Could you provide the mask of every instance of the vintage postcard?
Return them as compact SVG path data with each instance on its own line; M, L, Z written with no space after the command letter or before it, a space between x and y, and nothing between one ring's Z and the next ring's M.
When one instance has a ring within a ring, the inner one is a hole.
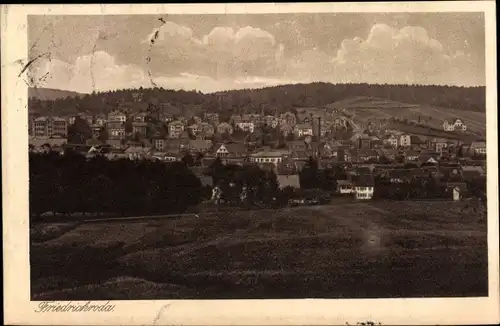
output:
M497 82L495 5L494 1L446 2L109 5L2 5L1 12L3 219L5 324L28 325L372 325L483 324L499 322Z

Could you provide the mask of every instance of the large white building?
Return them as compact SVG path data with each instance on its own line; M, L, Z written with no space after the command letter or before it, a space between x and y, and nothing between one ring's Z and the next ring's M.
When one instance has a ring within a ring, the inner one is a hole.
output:
M276 166L283 161L283 159L288 153L288 151L280 150L270 150L269 148L265 148L264 150L250 155L250 161L256 163L271 163L275 165Z

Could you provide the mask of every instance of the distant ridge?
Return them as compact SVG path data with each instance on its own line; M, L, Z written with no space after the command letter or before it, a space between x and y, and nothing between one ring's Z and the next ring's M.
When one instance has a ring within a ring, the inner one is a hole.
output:
M31 86L28 90L28 97L31 98L36 98L40 100L54 100L68 97L72 97L73 98L77 96L80 96L85 95L77 92L56 89L46 88L31 88Z

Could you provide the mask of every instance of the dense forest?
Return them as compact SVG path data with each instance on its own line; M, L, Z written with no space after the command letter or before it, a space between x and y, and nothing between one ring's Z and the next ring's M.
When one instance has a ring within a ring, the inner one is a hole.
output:
M110 161L103 157L98 157L88 160L83 156L76 153L67 152L63 156L51 152L47 154L30 154L30 215L35 218L46 212L66 214L73 213L105 213L122 215L179 213L200 202L203 191L200 181L183 163L177 163L166 165L160 162L123 160Z
M199 114L204 111L229 113L258 112L272 114L299 107L321 107L343 99L359 96L374 97L411 104L430 105L440 107L483 112L485 108L485 87L468 87L425 85L386 85L310 83L278 86L259 89L250 89L236 90L207 94L195 91L173 90L167 90L162 88L132 89L92 93L81 96L69 97L52 100L42 100L35 96L29 99L29 110L42 114L67 115L81 112L96 113L105 113L115 108L120 107L130 111L145 111L152 106L158 106L169 103L162 109L175 114Z

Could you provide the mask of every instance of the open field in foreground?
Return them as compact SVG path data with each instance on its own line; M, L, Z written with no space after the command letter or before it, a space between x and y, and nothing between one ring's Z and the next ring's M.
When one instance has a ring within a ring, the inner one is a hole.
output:
M358 298L381 297L479 296L487 295L487 256L485 212L475 212L464 203L419 201L415 202L378 202L305 207L277 210L272 213L261 214L257 211L240 212L169 220L83 224L69 226L55 225L38 225L31 232L43 232L46 236L32 238L31 250L32 300L145 299L214 298Z

